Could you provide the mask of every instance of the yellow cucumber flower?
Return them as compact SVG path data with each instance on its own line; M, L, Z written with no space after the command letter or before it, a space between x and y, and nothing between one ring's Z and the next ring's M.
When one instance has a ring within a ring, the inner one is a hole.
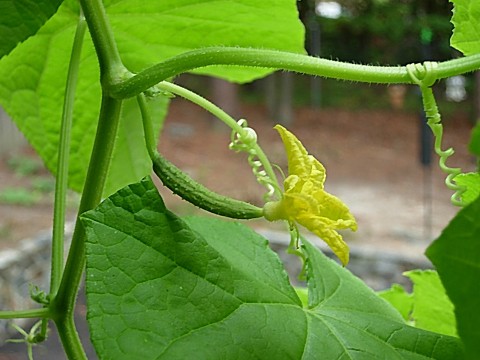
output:
M357 228L357 222L346 205L339 199L323 190L326 177L326 172L324 167L319 161L309 154L300 141L291 133L279 124L274 127L279 133L284 144L288 159L288 176L284 181L284 192L281 200L266 203L264 207L264 215L267 220L271 221L283 219L288 221L292 227L297 223L305 227L325 241L345 266L349 260L349 248L337 230L349 228L355 232Z

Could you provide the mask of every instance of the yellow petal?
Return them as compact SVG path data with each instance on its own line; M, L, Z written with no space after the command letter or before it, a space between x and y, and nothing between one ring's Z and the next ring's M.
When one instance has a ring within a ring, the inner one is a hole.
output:
M331 248L334 253L340 260L344 266L348 264L349 260L349 247L344 241L341 235L333 228L331 228L324 223L321 218L314 216L306 214L307 215L301 216L296 219L298 223L317 235L320 238Z
M312 195L315 199L318 205L318 213L315 215L331 220L331 226L337 229L344 229L349 228L354 231L358 230L357 229L357 223L346 204L345 204L337 197L326 192L322 190L321 191L317 191Z
M307 152L307 151L300 141L290 132L281 125L276 125L274 128L278 131L284 144L288 159L288 169L289 175L297 175L300 179L312 181L317 188L322 189L326 176L326 171L322 164Z

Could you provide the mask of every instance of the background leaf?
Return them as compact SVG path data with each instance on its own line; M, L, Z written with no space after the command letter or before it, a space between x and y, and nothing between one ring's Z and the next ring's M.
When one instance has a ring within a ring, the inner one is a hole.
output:
M7 54L20 43L36 33L41 26L55 13L63 0L0 0L0 58Z
M446 293L437 272L430 270L414 270L403 273L413 282L413 289L412 293L408 293L401 285L393 284L391 288L387 290L379 292L379 296L386 300L400 312L405 320L410 324L418 328L432 331L451 336L457 336L456 324L453 305Z
M171 56L193 49L212 45L239 46L271 48L303 53L304 29L298 17L295 2L290 0L267 0L260 2L250 0L228 1L207 1L185 0L167 1L153 0L140 2L132 0L113 0L104 2L111 22L122 58L129 69L138 71ZM79 11L77 1L67 0L38 33L21 44L7 56L0 60L0 102L52 172L56 167L58 138L66 75L71 48ZM69 186L78 191L82 190L92 146L100 104L100 90L98 65L91 41L87 39L83 50L74 115ZM105 193L109 194L128 183L137 181L151 171L151 163L145 150L139 113L132 104L126 104L121 120L118 140ZM249 81L268 72L261 69L230 68L213 67L202 69L202 73L214 74L236 81ZM151 103L156 130L160 128L168 100L160 97Z
M416 327L452 336L457 336L456 325L453 305L448 297L436 271L428 270L413 270L405 273L404 275L411 279L414 285L413 290L413 299L414 297L413 311L411 315Z
M462 359L458 339L413 328L406 325L396 310L380 298L359 279L327 258L311 244L304 243L308 255L309 307L303 308L276 254L271 251L266 240L241 224L210 218L189 218L183 221L167 210L151 180L147 178L139 183L130 185L108 198L95 210L81 216L87 231L87 275L86 280L89 322L92 340L97 351L103 358L126 359L233 359L314 359L320 354L326 359L348 358L355 359Z
M478 53L480 52L480 28L478 25L478 20L480 17L480 2L476 0L450 0L454 5L452 20L451 21L454 26L453 34L451 40L451 46L462 52L466 56Z
M474 201L480 194L480 173L463 173L455 176L455 181L458 185L466 187L466 191L462 195L462 201L467 205Z
M470 152L478 157L480 157L480 122L477 122L477 123L473 129L471 134L471 138L468 147Z
M458 334L465 344L468 359L480 359L480 329L478 325L480 321L480 303L479 290L480 268L480 197L474 202L462 209L444 230L438 239L434 241L426 251L426 255L436 267L448 295L455 307Z
M413 304L414 302L413 295L407 292L401 285L397 284L393 284L390 289L385 290L378 292L379 296L390 303L393 307L399 311L405 321L410 320L410 315L413 309Z

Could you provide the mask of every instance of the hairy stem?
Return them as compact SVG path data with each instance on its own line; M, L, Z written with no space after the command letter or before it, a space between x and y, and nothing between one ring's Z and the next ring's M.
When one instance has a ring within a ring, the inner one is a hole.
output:
M50 310L47 308L40 308L38 309L19 310L11 311L0 311L0 319L5 319L26 318L49 318L50 316Z
M149 156L152 160L155 159L158 154L157 147L156 137L153 128L153 123L150 112L148 110L147 101L144 94L139 94L137 97L137 101L141 113L143 126L146 145Z
M101 0L80 0L81 6L88 24L90 34L91 34L99 62L102 82L106 84L110 82L118 81L119 76L121 78L123 74L128 72L123 65L111 27L106 14L105 9Z
M103 95L97 131L85 183L74 232L63 276L56 297L52 300L51 307L56 315L54 319L59 329L73 326L73 315L76 298L85 264L85 232L79 218L82 213L92 209L100 202L102 195L114 146L120 116L121 102ZM73 327L62 339L65 348L72 346L77 348L78 335Z
M64 271L56 295L51 300L49 309L59 331L62 343L69 359L86 359L73 319L76 298L85 265L85 231L78 217L84 212L94 208L101 200L116 137L122 102L111 98L106 94L105 89L111 83L124 77L127 72L123 65L101 0L79 0L96 50L100 68L102 87L102 100L96 136L80 204L75 228Z
M87 360L83 347L77 332L76 333L73 317L68 317L61 321L57 321L56 324L59 336L64 348L66 354L68 359L81 360Z
M51 280L50 285L50 298L54 297L60 283L63 269L64 247L64 230L66 206L66 197L68 177L68 166L70 146L70 136L72 123L75 92L77 83L80 58L83 41L86 28L86 23L82 13L77 25L70 61L65 92L61 126L56 178L53 227L52 244Z
M354 81L372 83L382 83L386 84L401 83L409 84L413 83L407 71L405 66L373 66L348 63L298 54L273 50L223 47L211 47L187 52L171 58L157 64L124 81L113 84L109 89L110 95L116 98L127 98L135 96L167 78L174 76L187 71L212 65L234 65L277 69L281 69L318 76ZM480 69L480 54L467 57L451 60L439 64L436 74L437 79L444 78Z

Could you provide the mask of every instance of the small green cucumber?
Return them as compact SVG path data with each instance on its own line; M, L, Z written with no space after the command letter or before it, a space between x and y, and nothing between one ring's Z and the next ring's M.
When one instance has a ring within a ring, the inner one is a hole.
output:
M205 210L215 214L231 218L240 219L248 219L263 217L263 209L248 203L220 195L208 189L194 180L166 159L157 153L153 160L153 170L165 186L185 200Z

